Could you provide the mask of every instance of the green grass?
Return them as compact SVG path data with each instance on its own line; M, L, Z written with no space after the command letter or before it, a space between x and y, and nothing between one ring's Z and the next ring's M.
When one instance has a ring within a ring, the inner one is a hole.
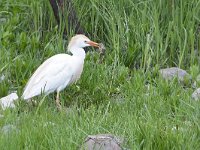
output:
M51 94L45 98L43 103L38 104L44 97L36 97L37 105L33 105L20 101L15 109L6 111L0 110L4 117L0 119L0 127L11 124L16 126L17 130L6 134L0 129L0 149L77 149L87 135L109 133L125 138L124 147L132 149L200 149L200 108L199 103L192 100L191 95L194 90L190 84L182 85L175 80L171 82L163 81L158 75L158 70L165 67L178 66L188 71L194 80L200 72L199 66L200 62L199 52L200 42L200 0L156 0L152 1L130 0L85 0L79 1L74 2L81 24L90 35L91 40L106 44L106 56L103 63L99 65L99 54L94 51L88 53L86 59L83 73L78 83L67 88L61 93L61 100L65 110L59 113L55 106L55 94ZM0 5L0 75L4 74L6 78L0 85L0 98L6 95L11 91L17 91L19 96L34 70L46 59L55 54L65 52L68 41L62 39L62 27L58 29L48 0L43 1L9 0L1 0ZM75 33L71 30L69 38Z

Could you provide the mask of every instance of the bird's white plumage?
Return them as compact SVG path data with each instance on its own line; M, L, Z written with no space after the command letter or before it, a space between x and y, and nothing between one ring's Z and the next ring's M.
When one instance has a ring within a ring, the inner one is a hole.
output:
M46 60L35 72L28 82L27 86L25 88L24 92L22 96L24 99L28 99L35 96L40 94L43 92L46 94L48 94L56 90L60 90L59 91L65 88L70 82L73 76L76 72L75 68L72 67L76 65L76 62L72 56L65 54L57 54Z
M26 86L22 95L22 98L26 100L38 95L42 93L46 94L46 95L55 91L59 92L59 91L63 90L66 86L79 79L83 69L83 67L85 56L85 52L82 48L82 47L91 46L86 42L92 42L92 44L98 44L96 43L91 41L86 37L83 35L75 35L77 36L73 37L69 44L69 49L72 53L73 55L72 56L67 54L58 54L53 56L46 60L43 64L39 66L28 82Z

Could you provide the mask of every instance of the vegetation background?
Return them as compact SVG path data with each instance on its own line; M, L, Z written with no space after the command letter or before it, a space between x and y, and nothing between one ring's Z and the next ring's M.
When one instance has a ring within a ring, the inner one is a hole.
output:
M0 149L77 149L82 143L87 135L103 133L108 133L126 138L123 146L129 149L200 149L200 107L199 102L194 101L190 98L194 88L191 84L181 85L176 79L171 82L163 81L158 75L158 70L162 68L176 66L186 70L191 74L194 81L200 72L199 66L200 62L200 0L80 0L74 0L73 2L82 26L89 34L92 40L104 43L106 47L106 55L103 63L99 63L99 54L93 50L88 52L82 77L78 83L69 87L61 93L62 104L66 110L62 112L57 111L54 100L55 95L51 94L47 97L38 97L34 99L38 102L35 107L22 101L17 103L17 108L0 112L4 117L0 117L0 127L2 128L6 125L13 125L17 128L7 134L0 130ZM13 91L17 91L19 96L34 70L46 59L55 54L66 52L67 40L63 40L62 35L65 22L59 29L48 0L0 0L0 75L5 75L5 80L0 81L0 98ZM74 35L74 31L70 31L69 38Z

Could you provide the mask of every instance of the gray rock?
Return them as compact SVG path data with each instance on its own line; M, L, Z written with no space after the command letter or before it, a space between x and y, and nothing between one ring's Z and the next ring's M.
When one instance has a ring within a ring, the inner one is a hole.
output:
M195 90L192 95L192 98L197 101L200 100L200 88L199 88Z
M1 130L4 134L8 134L14 131L17 132L18 132L18 131L17 127L11 124L9 124L4 126L3 126Z
M121 150L123 149L122 146L121 146L124 141L122 138L116 137L112 135L108 134L99 134L97 135L89 135L86 139L80 150Z
M0 105L4 111L6 108L14 108L15 107L14 100L15 102L18 98L18 95L16 93L12 93L8 95L7 96L0 99Z
M0 83L5 80L5 75L1 75L0 78Z
M0 18L0 22L1 24L6 22L7 21L6 18Z
M177 77L179 81L184 81L184 78L187 77L191 78L191 76L184 70L176 67L172 67L172 68L161 69L159 72L162 77L167 80L171 80L175 78L176 77Z

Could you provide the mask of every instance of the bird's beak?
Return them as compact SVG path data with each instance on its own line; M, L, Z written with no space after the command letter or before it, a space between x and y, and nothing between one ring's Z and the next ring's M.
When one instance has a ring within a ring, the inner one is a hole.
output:
M91 46L99 48L99 44L95 42L91 41L88 41L87 44L89 44Z

